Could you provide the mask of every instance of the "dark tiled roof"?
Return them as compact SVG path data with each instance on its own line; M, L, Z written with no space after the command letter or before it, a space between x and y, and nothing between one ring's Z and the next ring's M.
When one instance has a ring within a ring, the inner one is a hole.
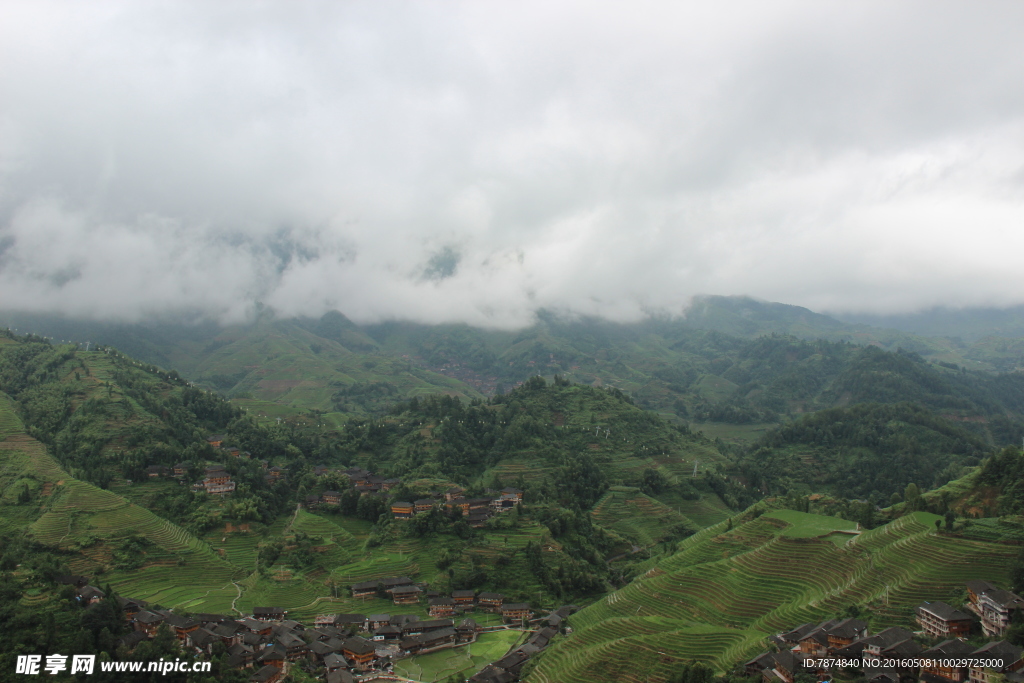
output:
M919 606L916 610L927 612L945 621L956 621L972 619L971 615L965 613L952 607L944 602L934 601L936 602L926 602Z
M359 655L368 654L375 651L375 647L371 642L359 637L354 637L345 641L343 648L344 651Z
M973 652L975 648L965 642L958 639L951 639L942 642L921 653L921 657L939 659L949 657L962 657Z
M998 658L1003 660L1003 668L1005 668L1021 659L1023 649L1006 641L995 641L987 644L976 650L972 656L978 658L985 658L987 659Z
M252 675L249 680L254 683L263 683L269 680L273 677L279 674L281 670L274 666L268 665L264 666Z
M981 594L990 590L996 590L997 586L989 582L981 580L970 580L965 583L967 588L977 594Z
M1024 599L1012 592L998 589L994 589L985 592L986 599L991 600L1004 609L1015 609L1024 608Z

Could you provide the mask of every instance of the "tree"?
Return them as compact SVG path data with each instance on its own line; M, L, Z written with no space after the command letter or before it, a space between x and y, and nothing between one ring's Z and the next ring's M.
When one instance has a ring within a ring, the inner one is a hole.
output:
M945 521L945 525L946 531L951 532L953 528L956 517L955 513L951 510L947 510L944 516Z
M915 483L911 482L907 486L904 493L904 498L906 501L909 510L917 510L921 495L919 487Z

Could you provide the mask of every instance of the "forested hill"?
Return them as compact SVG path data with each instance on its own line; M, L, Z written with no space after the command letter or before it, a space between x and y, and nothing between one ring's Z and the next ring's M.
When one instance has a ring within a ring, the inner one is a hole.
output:
M877 504L887 505L894 494L900 495L911 482L925 490L959 477L992 451L987 443L976 434L918 405L905 403L887 405L866 403L851 407L824 410L771 431L749 448L742 460L741 468L750 483L766 494L775 493L803 494L818 492L853 498L866 498Z
M797 307L765 303L739 297L708 297L697 302L685 318L652 318L629 326L596 319L566 319L540 312L536 325L519 331L484 330L461 325L420 325L398 322L359 327L336 311L317 319L280 320L267 310L253 325L221 327L214 325L114 325L32 316L3 316L4 322L64 339L109 343L140 359L177 370L185 377L272 418L315 408L336 425L349 415L381 415L397 402L438 392L470 399L501 393L535 375L560 375L576 383L619 388L640 406L697 423L766 424L814 410L860 402L919 402L958 419L983 417L993 443L1014 442L1016 430L999 416L1020 415L1020 374L995 375L994 367L1013 369L1019 344L982 339L972 355L949 341L842 323Z
M182 461L192 463L192 476L201 474L201 463L223 461L227 456L211 448L205 439L212 433L230 431L239 446L252 453L252 460L227 463L239 484L240 500L247 500L267 517L274 515L292 496L266 482L257 460L284 456L298 464L331 455L331 443L315 431L296 424L260 425L221 397L191 386L176 373L140 363L109 348L86 352L73 345L54 346L45 340L0 332L0 390L13 399L30 435L45 444L53 457L73 476L106 489L114 480L146 480L148 466L171 467ZM187 504L176 515L181 520L187 519Z

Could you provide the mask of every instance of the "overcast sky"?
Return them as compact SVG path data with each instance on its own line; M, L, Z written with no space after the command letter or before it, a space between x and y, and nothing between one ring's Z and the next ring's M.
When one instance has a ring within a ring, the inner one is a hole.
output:
M48 2L0 2L0 309L41 310L121 320L181 312L239 321L261 300L283 314L317 315L335 307L357 321L403 318L507 326L527 323L538 307L632 320L652 311L680 313L694 294L745 294L826 311L897 312L935 306L1024 304L1024 2L907 2L527 2Z

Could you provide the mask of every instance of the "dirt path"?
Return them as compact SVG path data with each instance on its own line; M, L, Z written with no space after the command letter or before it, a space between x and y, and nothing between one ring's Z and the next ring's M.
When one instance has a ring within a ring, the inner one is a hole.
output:
M301 509L301 503L297 503L295 511L292 519L286 527L282 533L283 534L288 532L294 524Z
M232 581L231 583L235 586L238 592L236 596L233 600L231 604L231 609L240 615L244 614L235 607L237 600L242 596L242 589L240 585L236 582Z

